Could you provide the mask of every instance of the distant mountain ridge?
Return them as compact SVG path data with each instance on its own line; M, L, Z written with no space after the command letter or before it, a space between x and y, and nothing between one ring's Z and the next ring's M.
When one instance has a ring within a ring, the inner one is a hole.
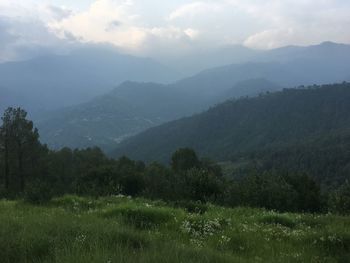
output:
M8 97L15 98L1 105L2 108L15 104L26 108L32 113L37 113L43 110L50 110L78 104L89 100L99 95L102 95L109 91L115 86L127 80L140 81L154 81L167 83L177 79L179 75L169 68L151 59L135 57L128 55L124 55L111 48L102 46L89 46L72 52L67 55L49 55L25 61L11 62L0 64L0 87L2 87L2 92L7 94ZM15 94L21 94L22 98L17 98Z
M350 133L350 83L337 84L296 89L286 89L281 92L267 94L254 98L250 98L228 101L200 114L168 123L152 128L121 143L113 153L113 157L126 155L132 158L147 161L168 161L172 152L181 147L193 147L200 155L210 157L217 160L227 160L238 153L262 150L283 145L289 145L299 142L308 141L338 133Z
M47 119L38 123L42 141L54 148L60 148L66 146L83 148L84 147L97 145L106 150L111 150L124 139L152 127L159 125L168 121L191 115L196 112L202 111L215 103L224 101L229 97L239 97L245 95L255 96L267 89L271 91L283 88L265 80L259 79L240 83L226 92L221 93L214 97L202 97L193 93L182 91L172 87L172 85L165 85L153 83L147 83L125 82L106 95L94 99L89 102L52 113ZM263 89L259 89L261 84ZM267 88L270 84L271 89Z
M203 71L193 76L168 84L160 84L153 82L142 82L128 81L123 83L110 92L102 92L106 86L95 82L115 79L116 73L125 78L132 73L134 77L139 76L162 78L167 78L168 70L150 66L151 74L141 75L148 71L148 66L135 57L131 59L133 67L137 64L139 71L130 73L130 68L127 63L115 62L114 51L97 51L90 54L89 49L77 51L73 56L78 62L65 67L65 63L58 63L63 72L71 74L72 69L78 69L80 76L84 80L76 79L80 83L77 90L69 90L75 83L70 81L64 82L59 73L52 77L53 67L40 71L39 80L33 79L42 83L41 75L48 77L52 81L59 79L54 87L47 85L39 85L35 92L16 92L22 95L19 100L40 106L42 100L51 107L57 106L56 101L69 105L76 99L83 100L79 94L83 93L86 99L91 95L88 90L99 90L104 95L85 103L48 113L41 111L39 126L42 136L42 140L50 146L56 148L67 146L73 147L100 146L107 150L113 148L123 139L165 122L201 112L228 99L249 96L254 96L267 91L275 91L286 87L339 82L350 80L350 46L332 43L324 43L320 45L305 47L288 47L275 50L260 52L250 59L255 61L238 64L232 64ZM118 70L113 66L107 66L108 70L95 72L102 65L114 65L119 64ZM24 71L30 75L17 80L24 83L31 76L30 71ZM78 67L87 56L89 58L82 69ZM42 91L48 86L59 93ZM18 100L14 95L10 101ZM3 81L0 86L5 87ZM80 85L83 81L87 85ZM30 114L32 108L28 107Z

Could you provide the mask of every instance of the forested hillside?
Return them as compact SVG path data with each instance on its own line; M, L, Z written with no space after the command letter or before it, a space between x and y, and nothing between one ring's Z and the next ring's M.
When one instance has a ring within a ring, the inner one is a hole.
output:
M120 85L106 95L96 98L86 103L71 107L48 114L47 119L38 123L38 127L42 136L41 140L52 148L57 149L65 146L82 148L92 146L98 146L107 151L114 149L120 141L126 138L150 128L172 120L191 115L206 109L215 103L224 101L228 98L234 98L242 96L257 96L260 92L278 90L282 87L263 79L251 79L237 84L224 92L219 92L214 96L210 96L195 92L191 89L187 90L179 90L176 85L165 85L154 83L148 83L126 82Z
M327 149L331 147L338 147L334 151L342 150L347 152L346 147L349 138L350 124L350 83L304 87L296 89L285 89L281 92L267 93L255 98L244 98L228 101L213 108L201 114L171 122L155 128L150 129L124 142L114 151L113 156L127 155L133 158L148 161L159 160L167 163L171 154L177 147L192 147L202 155L219 160L229 160L238 155L245 155L258 151L268 151L296 145L310 144L317 148ZM350 162L346 155L342 154L343 162L343 167Z

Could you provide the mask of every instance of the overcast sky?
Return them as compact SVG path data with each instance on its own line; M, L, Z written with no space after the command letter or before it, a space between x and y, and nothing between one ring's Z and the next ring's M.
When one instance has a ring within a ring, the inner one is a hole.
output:
M213 1L167 0L9 0L0 0L0 61L9 60L41 53L47 51L63 51L81 42L110 43L131 54L155 57L160 54L171 56L188 53L200 48L214 48L234 44L241 44L252 48L267 49L290 45L308 45L328 41L350 43L350 0L217 0Z

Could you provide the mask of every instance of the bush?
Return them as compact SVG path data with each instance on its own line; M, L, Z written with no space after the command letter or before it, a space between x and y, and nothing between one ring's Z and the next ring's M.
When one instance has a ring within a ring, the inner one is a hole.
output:
M109 211L104 213L104 216L109 217L117 217L122 216L125 222L126 223L132 225L138 228L153 228L169 221L172 217L171 213L167 209L147 207L130 207L126 206L124 207L120 207Z
M34 204L41 204L49 202L52 198L53 197L53 193L51 187L46 183L41 182L37 182L32 184L26 189L24 196L24 200L29 203Z
M277 215L272 215L264 216L260 221L261 223L268 224L274 224L283 226L287 227L292 228L296 226L296 222L294 220L287 216L283 215L279 215L275 214Z
M197 201L198 202L190 201L178 201L174 203L174 206L177 207L185 209L187 212L191 213L204 214L208 209L207 205L206 205L202 203Z
M348 182L347 182L339 188L330 195L329 202L329 210L332 212L344 215L346 215L350 214L350 183Z
M62 207L68 210L75 211L85 211L91 209L95 209L101 206L101 203L96 200L91 199L77 196L73 195L65 195L65 196L57 198L52 199L51 204L57 206Z

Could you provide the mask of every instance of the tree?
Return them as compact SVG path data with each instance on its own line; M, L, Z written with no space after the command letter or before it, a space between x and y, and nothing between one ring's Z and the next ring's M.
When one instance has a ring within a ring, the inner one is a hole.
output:
M15 108L9 107L5 112L2 118L3 123L1 127L1 137L2 147L4 150L5 176L5 188L9 189L9 176L10 168L9 157L11 153L16 161L17 169L17 174L19 179L20 187L20 191L23 192L25 187L24 162L31 158L31 153L36 152L37 147L40 147L39 137L38 130L33 127L33 122L26 119L27 115L27 112L20 108ZM14 164L12 170L14 170L16 166Z
M194 150L189 148L179 148L172 156L171 161L171 165L172 169L176 172L186 171L199 166L200 162Z
M348 181L347 180L344 184L330 194L329 203L329 207L330 211L336 213L346 215L350 214L350 182Z
M286 177L287 182L292 185L294 189L297 193L297 198L296 200L298 211L309 212L318 212L321 208L321 201L320 188L318 184L310 177L305 174L298 174L294 175L290 175Z
M223 183L221 179L211 172L202 168L192 168L186 172L185 177L185 184L183 187L185 191L184 195L191 199L195 201L200 201L204 202L209 201L216 201L218 197L222 192L223 187Z
M1 118L3 123L3 124L0 128L0 148L3 153L4 163L4 175L5 189L9 191L9 149L10 129L11 118L10 109L7 109L4 114L5 115Z

